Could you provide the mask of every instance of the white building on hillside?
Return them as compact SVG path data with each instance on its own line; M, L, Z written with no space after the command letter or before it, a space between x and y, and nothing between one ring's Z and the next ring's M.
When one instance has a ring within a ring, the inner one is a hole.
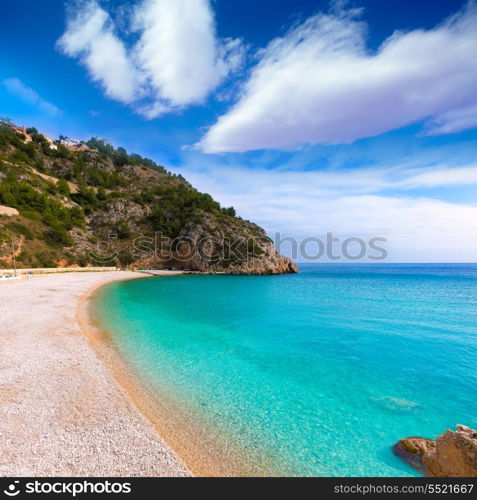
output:
M60 138L59 142L66 147L77 147L81 145L80 141L68 138L69 137L60 137Z

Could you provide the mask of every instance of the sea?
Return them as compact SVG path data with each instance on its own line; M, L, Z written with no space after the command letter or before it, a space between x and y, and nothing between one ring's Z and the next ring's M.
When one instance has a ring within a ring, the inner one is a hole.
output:
M391 449L399 439L410 436L434 437L459 424L477 428L477 265L461 264L301 264L299 274L269 276L185 275L115 282L102 288L94 302L94 314L121 355L150 389L173 399L206 432L220 436L228 450L237 450L245 459L258 464L268 463L262 474L290 476L415 476L419 474L395 456Z

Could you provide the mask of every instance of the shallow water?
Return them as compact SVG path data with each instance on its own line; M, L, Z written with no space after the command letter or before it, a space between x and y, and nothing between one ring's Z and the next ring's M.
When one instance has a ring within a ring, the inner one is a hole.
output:
M477 265L328 265L302 265L300 274L268 277L222 276L182 276L115 282L103 288L94 307L120 352L152 387L159 387L194 414L198 423L224 436L231 446L257 456L273 457L276 472L288 475L351 476L412 476L416 473L391 454L391 446L402 437L413 435L433 437L458 424L477 427Z

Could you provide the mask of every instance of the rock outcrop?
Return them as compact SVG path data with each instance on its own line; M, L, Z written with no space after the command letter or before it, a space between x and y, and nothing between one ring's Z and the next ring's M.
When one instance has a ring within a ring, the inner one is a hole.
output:
M290 259L280 254L273 242L259 226L248 221L228 219L218 219L212 216L204 214L204 219L198 224L191 223L186 225L179 237L173 240L161 236L161 242L155 241L156 250L149 258L146 251L144 258L135 263L135 267L168 267L182 269L188 269L208 273L244 274L251 275L268 275L294 273L298 272L298 266Z
M433 477L477 477L477 431L462 425L457 425L456 431L449 430L437 437L435 441L420 437L411 437L400 440L393 448L394 453L423 474Z
M187 226L182 235L184 239L191 242L194 250L193 256L189 263L191 268L205 272L225 272L229 274L242 274L265 275L291 273L296 273L298 269L297 265L290 259L281 255L263 229L257 225L247 221L240 221L240 225L233 221L219 221L207 217L201 224Z
M415 436L417 437L410 437L402 439L392 447L395 455L396 455L409 465L424 475L428 475L426 468L423 462L423 456L435 448L436 444L433 440Z

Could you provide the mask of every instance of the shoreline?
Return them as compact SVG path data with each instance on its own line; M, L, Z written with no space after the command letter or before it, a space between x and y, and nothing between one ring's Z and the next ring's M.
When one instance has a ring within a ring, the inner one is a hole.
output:
M185 464L193 476L210 477L251 477L275 475L269 462L258 465L260 458L252 465L235 450L229 449L223 439L199 427L194 421L194 416L189 414L168 396L147 386L146 382L140 379L135 370L115 347L109 333L100 326L98 319L93 316L92 305L103 288L114 281L109 281L93 287L82 296L77 306L76 322L101 361L107 368L115 382L126 391L131 402L139 411L167 444ZM136 278L148 278L143 275Z
M77 322L78 306L84 303L93 290L113 281L143 278L147 276L127 272L110 272L106 273L86 273L37 276L29 279L0 285L0 314L2 321L0 332L0 433L2 437L2 448L0 452L0 475L23 477L149 477L166 476L170 477L191 476L191 471L140 411L124 388L116 382Z
M202 421L196 408L189 408L160 387L150 388L117 349L109 333L101 328L93 313L93 305L101 290L110 283L155 277L144 273L112 271L111 272L71 273L40 275L0 285L0 314L2 321L0 332L0 432L3 444L0 450L0 475L24 477L95 477L156 477L160 476L253 477L280 475L272 465L273 458L235 447L223 432Z

